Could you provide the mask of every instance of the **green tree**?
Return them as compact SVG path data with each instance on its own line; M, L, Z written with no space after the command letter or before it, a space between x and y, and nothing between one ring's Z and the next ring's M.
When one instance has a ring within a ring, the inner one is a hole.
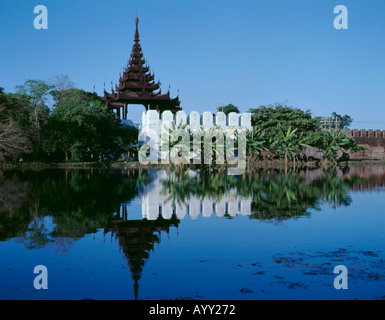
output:
M279 124L279 132L277 136L277 142L276 151L284 157L285 164L287 164L289 159L295 162L298 158L300 152L306 147L310 147L306 142L303 133L297 134L298 128L292 129L290 125L287 130L283 129Z
M227 115L232 112L238 113L240 112L238 108L239 107L237 107L232 104L227 104L229 105L217 107L217 111L220 112L220 111L225 113Z
M298 133L314 134L316 130L320 128L320 117L313 118L311 112L308 110L303 110L278 104L272 104L274 105L260 106L256 108L252 108L248 111L252 114L252 125L265 132L269 132L275 134L278 130L279 125L285 132L289 127L297 129Z
M334 112L332 114L332 118L334 119L338 119L339 123L339 128L344 129L348 128L351 124L353 121L353 120L350 116L346 114L343 116Z
M49 109L46 105L46 103L49 97L49 93L53 87L41 80L27 80L24 84L16 87L16 91L21 97L19 98L27 100L31 106L33 110L31 113L31 119L36 128L40 130L40 123L48 117Z
M56 75L51 79L49 81L49 85L52 86L53 91L51 89L50 93L55 101L55 105L56 105L60 102L61 98L66 96L66 93L71 95L72 89L76 88L75 87L74 84L69 78L67 75L59 74L60 75Z
M20 157L31 153L33 149L33 144L37 129L31 127L29 121L30 109L28 104L12 94L5 94L2 88L0 88L0 160L3 161L7 159L16 160Z
M72 89L67 91L65 96L61 96L60 100L48 119L46 124L42 130L44 139L43 146L44 150L51 155L59 152L63 154L66 161L75 161L94 160L102 158L118 150L133 141L133 136L134 131L137 139L137 129L129 126L124 126L114 113L107 110L100 99L96 94L77 89Z
M336 152L346 150L361 150L352 139L345 138L346 134L338 133L330 131L326 132L321 129L321 117L312 117L310 110L303 110L280 104L272 104L274 105L261 106L257 108L248 110L252 113L252 126L258 129L265 133L267 140L270 144L274 143L274 148L270 147L269 150L280 154L284 157L285 161L298 159L300 151L308 147L317 147L325 151L323 158L335 162L336 160ZM334 112L332 115L335 119L339 119L341 128L349 127L353 119L347 115L342 116Z
M190 135L185 129L187 126L187 124L181 124L177 125L173 122L170 127L167 125L164 126L163 131L160 135L160 137L162 144L160 150L167 154L168 162L169 160L173 168L175 164L175 159L180 163L177 163L177 167L182 168L184 167L184 164L190 163L190 150L191 146ZM148 150L145 146L142 150Z
M349 151L354 153L361 150L365 150L366 148L356 144L353 139L347 136L347 131L340 129L336 130L330 129L326 131L320 131L317 146L320 149L324 151L322 159L331 162L335 164L337 163L337 152L340 151L345 152Z
M247 152L246 154L249 161L256 160L259 156L260 158L263 151L267 151L270 149L268 143L268 139L266 135L262 130L255 127L252 128L254 129L246 131L246 144Z

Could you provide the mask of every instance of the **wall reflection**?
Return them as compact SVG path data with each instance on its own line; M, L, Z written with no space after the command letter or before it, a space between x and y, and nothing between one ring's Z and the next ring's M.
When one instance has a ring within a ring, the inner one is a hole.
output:
M384 169L380 167L373 168L363 167L354 167L329 170L318 169L286 172L278 170L250 170L241 176L228 176L225 170L197 171L188 170L182 174L164 170L149 171L150 182L140 190L140 201L142 208L142 218L149 220L156 220L159 216L169 220L174 214L179 220L188 217L195 219L200 215L204 217L209 217L213 215L220 218L225 217L231 218L237 215L249 216L249 218L265 220L274 219L278 221L309 214L311 209L320 210L321 206L326 204L331 207L349 206L351 202L350 191L379 190L385 186Z
M149 220L155 220L160 216L165 219L169 219L174 215L179 219L184 219L186 215L194 219L201 215L207 218L214 214L218 217L242 215L251 215L251 198L239 195L236 188L233 184L228 188L223 185L229 183L224 171L223 176L219 177L219 182L224 188L219 188L215 190L219 191L214 195L208 186L200 189L198 185L204 186L205 179L201 179L199 171L189 171L183 177L179 177L165 170L157 170L150 173L151 177L149 184L145 186L140 194L140 202L142 206L142 218ZM217 180L213 180L206 182L213 187Z

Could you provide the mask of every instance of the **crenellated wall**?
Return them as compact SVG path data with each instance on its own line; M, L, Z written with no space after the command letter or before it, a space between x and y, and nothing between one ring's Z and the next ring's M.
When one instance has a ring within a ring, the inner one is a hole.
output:
M174 124L176 128L181 125L186 125L186 130L193 132L202 129L207 130L219 126L226 132L231 129L242 130L252 130L251 119L251 113L245 113L241 114L235 113L231 113L227 116L222 112L217 112L215 115L210 112L205 112L200 114L194 110L187 115L184 111L178 111L175 115L170 111L166 111L160 114L157 110L149 110L142 113L142 124L139 131L139 143L150 141L149 145L154 144L152 147L158 148L161 143L159 136L165 129L165 127L172 127ZM351 159L385 159L385 130L347 129L347 136L353 138L356 143L367 148L367 150L357 152L349 155ZM318 158L323 154L314 148L306 151L306 155ZM340 152L338 156L343 155ZM154 159L159 158L156 155Z
M362 130L356 129L348 129L347 136L353 138L356 143L367 148L369 150L360 151L356 153L350 155L350 159L384 159L385 151L385 130L376 130L368 129L370 130L360 129Z
M379 130L351 129L347 129L347 136L354 139L355 143L359 145L367 148L367 150L361 151L354 153L349 154L350 159L354 160L371 159L381 160L385 159L385 130ZM323 153L319 150L315 148L309 148L304 152L308 157L321 158ZM337 158L341 157L343 154L341 151L337 152Z
M235 113L231 113L228 115L222 112L218 112L214 115L210 112L204 112L201 116L198 112L193 111L188 115L183 111L179 111L174 115L171 111L167 111L160 113L155 110L149 110L142 113L142 124L139 129L139 135L138 139L139 145L145 143L153 150L148 159L155 161L159 159L164 159L167 155L167 153L159 151L163 142L160 138L160 134L165 133L167 127L170 128L174 125L176 129L183 125L186 125L185 130L189 130L191 133L201 129L208 130L212 128L219 127L225 132L232 130L242 131L245 130L252 130L251 119L251 113L245 113L241 114Z
M142 113L142 124L141 128L151 128L159 130L165 125L170 127L173 123L176 127L187 124L186 129L194 131L201 128L206 129L212 128L219 125L223 130L227 130L231 128L238 129L252 129L251 122L251 113L245 113L241 114L235 113L231 113L226 116L224 112L219 112L213 115L211 112L204 112L201 116L197 111L193 111L188 115L183 111L178 111L175 115L170 111L166 111L161 114L155 110L149 110Z
M347 134L349 137L358 138L358 137L363 138L385 138L385 130L382 130L382 131L378 129L376 130L368 129L370 130L362 129L347 129Z

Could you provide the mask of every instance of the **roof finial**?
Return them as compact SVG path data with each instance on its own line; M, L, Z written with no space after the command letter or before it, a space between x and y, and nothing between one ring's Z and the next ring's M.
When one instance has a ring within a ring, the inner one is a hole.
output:
M135 21L136 25L135 38L135 42L139 42L139 35L138 26L139 20L137 16L136 17Z

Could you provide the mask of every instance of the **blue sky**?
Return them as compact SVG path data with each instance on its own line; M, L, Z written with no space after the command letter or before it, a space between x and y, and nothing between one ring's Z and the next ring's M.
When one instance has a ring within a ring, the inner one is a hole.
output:
M381 0L201 0L194 1L161 0L77 0L0 0L0 86L13 93L15 86L29 79L48 79L57 74L66 74L80 88L102 94L104 83L109 90L112 82L116 83L123 66L127 64L133 43L136 12L140 20L139 28L144 55L157 80L161 82L163 93L171 86L171 94L176 97L178 88L183 109L187 112L194 110L215 112L217 105L233 103L243 112L260 105L287 101L288 106L311 110L315 116L328 116L333 112L351 115L355 121L352 128L385 129L385 1ZM333 25L336 5L344 5L348 8L349 30L336 30ZM38 5L45 5L48 9L48 30L35 30L33 8Z

